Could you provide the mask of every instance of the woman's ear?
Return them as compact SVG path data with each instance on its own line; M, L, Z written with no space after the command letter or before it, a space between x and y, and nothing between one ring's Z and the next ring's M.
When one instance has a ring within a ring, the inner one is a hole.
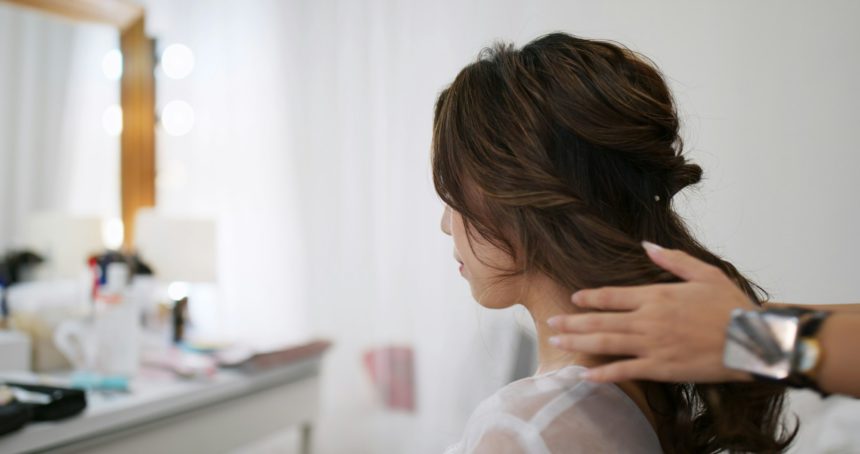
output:
M451 224L452 220L451 211L450 207L446 203L441 220L440 226L442 231L446 234L450 236L451 234Z

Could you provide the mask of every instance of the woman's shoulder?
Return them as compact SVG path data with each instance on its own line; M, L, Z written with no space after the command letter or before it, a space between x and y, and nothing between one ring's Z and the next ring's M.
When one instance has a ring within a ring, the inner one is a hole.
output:
M464 438L460 445L462 450L453 452L499 452L518 453L593 452L660 452L659 441L647 420L633 401L615 385L591 383L580 378L580 373L586 369L578 366L569 366L556 371L519 380L504 387L480 404L468 421Z
M538 413L549 405L553 406L555 416L585 416L581 413L591 410L592 405L587 405L574 415L567 411L595 401L615 407L625 412L639 409L621 389L614 385L589 382L580 378L580 374L587 369L580 366L568 366L554 371L521 379L506 385L479 405L473 416L479 418L484 414L506 414L535 423L546 422L542 419L534 420Z

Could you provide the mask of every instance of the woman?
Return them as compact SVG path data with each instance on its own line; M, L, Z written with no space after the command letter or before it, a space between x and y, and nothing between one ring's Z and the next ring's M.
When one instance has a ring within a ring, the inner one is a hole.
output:
M640 246L643 239L685 251L727 272L749 297L759 301L753 284L694 240L671 206L672 195L701 178L701 169L683 158L678 117L669 91L659 72L648 60L618 45L556 33L538 39L518 50L506 45L483 51L478 61L464 68L437 100L433 137L433 171L436 190L447 206L442 221L442 230L453 237L455 256L476 300L488 308L502 308L522 303L534 319L539 341L539 369L534 377L512 383L481 404L469 420L463 440L448 452L525 453L566 452L773 452L783 450L794 437L782 428L783 391L776 385L761 383L706 385L623 382L616 385L586 382L578 376L587 367L603 364L612 358L558 350L548 343L553 332L545 321L554 316L578 311L570 302L571 291L594 287L672 282L677 279L650 261Z

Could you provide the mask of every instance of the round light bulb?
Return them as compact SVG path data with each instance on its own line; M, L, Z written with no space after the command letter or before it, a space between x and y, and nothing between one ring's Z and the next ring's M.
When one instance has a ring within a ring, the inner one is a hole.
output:
M167 292L171 300L175 301L179 301L188 296L188 285L183 282L173 282L169 284Z
M102 224L102 237L103 243L108 250L118 250L122 245L124 238L124 223L118 218L111 218L103 221Z
M111 136L119 136L123 129L123 113L121 107L118 105L111 105L106 108L102 116L102 125L106 133Z
M195 119L193 108L187 102L179 100L175 100L169 102L162 110L160 121L163 127L168 134L174 136L181 136L187 134L193 128Z
M195 62L193 52L187 46L180 44L172 44L165 49L161 56L160 63L162 70L169 78L176 79L181 79L188 76L192 72Z
M121 52L117 49L112 49L105 54L102 61L102 69L105 76L110 80L118 80L121 78L123 71L123 57Z

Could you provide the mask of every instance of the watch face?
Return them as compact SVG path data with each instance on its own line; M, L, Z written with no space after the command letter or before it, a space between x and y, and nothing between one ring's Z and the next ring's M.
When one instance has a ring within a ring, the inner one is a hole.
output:
M788 315L754 311L741 311L734 313L727 332L727 338L724 353L724 363L726 367L741 370L776 379L786 378L791 372L792 353L798 331L799 321L797 317Z

